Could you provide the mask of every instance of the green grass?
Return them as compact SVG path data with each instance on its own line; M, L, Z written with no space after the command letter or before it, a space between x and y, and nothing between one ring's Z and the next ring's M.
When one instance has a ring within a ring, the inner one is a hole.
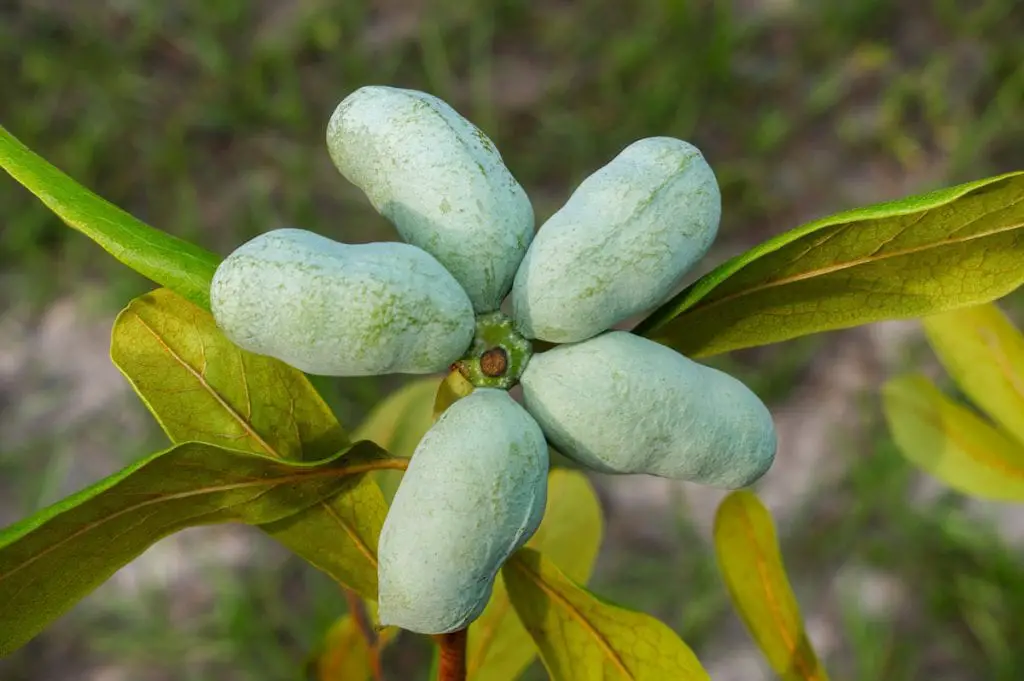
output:
M529 3L512 0L408 2L248 2L108 3L101 6L21 1L0 11L0 123L69 174L150 223L224 254L253 235L288 224L351 242L395 238L395 232L331 166L323 140L325 123L337 101L362 84L385 83L429 90L449 101L491 135L543 218L558 208L576 184L635 138L665 134L692 140L705 151L723 187L722 257L805 220L844 208L1021 167L1024 161L1024 14L1015 0L940 0L922 5L874 0L782 3L657 0ZM893 622L872 620L855 602L842 602L844 678L896 680L925 678L1016 679L1020 677L1024 582L1018 557L962 514L957 496L920 509L906 503L912 473L880 430L870 452L861 452L848 478L808 500L806 518L786 535L784 550L795 578L814 588L849 561L893 573L913 587L911 613ZM334 586L293 560L281 568L209 575L219 594L216 607L180 631L169 626L167 595L113 605L99 621L75 616L0 670L3 679L39 678L37 661L59 653L122 661L145 679L285 679L343 606ZM150 286L59 223L35 199L11 181L0 181L0 309L28 303L41 309L85 278L105 286L113 310ZM731 615L710 554L683 518L676 552L644 554L598 577L595 587L615 600L652 611L683 632L699 653ZM0 472L27 509L45 503L60 486L75 446L71 433L31 440L0 455ZM770 400L785 399L824 340L813 338L715 359ZM317 379L317 383L349 427L396 381ZM391 660L397 670L422 661L428 650L402 644Z

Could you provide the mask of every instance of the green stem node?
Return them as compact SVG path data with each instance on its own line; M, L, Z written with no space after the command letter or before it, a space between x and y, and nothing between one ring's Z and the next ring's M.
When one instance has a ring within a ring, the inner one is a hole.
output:
M516 385L533 353L531 342L514 330L511 319L499 311L478 316L476 320L476 333L472 344L466 354L452 366L477 388L496 388L508 390Z

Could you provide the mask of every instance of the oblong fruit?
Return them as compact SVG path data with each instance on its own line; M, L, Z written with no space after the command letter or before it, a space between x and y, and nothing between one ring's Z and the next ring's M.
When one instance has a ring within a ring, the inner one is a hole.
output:
M304 230L287 228L267 232L240 246L217 267L211 286L211 307L216 323L229 339L245 350L274 357L307 373L337 376L359 376L398 373L420 374L441 371L460 357L472 341L475 325L471 303L459 284L431 255L411 245L396 242L347 245Z
M698 148L675 138L656 137L638 140L582 182L563 207L546 222L537 233L515 277L512 293L513 313L517 328L524 336L557 343L579 342L663 301L686 272L705 255L717 233L722 204L716 178Z
M491 139L442 100L422 92L383 86L367 86L353 92L338 105L329 122L326 138L331 158L341 174L365 193L375 208L393 223L404 240L434 255L464 287L479 314L497 309L509 290L516 270L534 235L534 215L528 196L504 164Z
M759 478L772 466L777 442L771 415L761 400L741 382L724 373L689 360L672 349L626 332L612 331L578 344L561 346L533 356L521 379L525 406L540 425L554 448L583 465L606 473L642 473L731 489L746 486Z
M527 412L503 390L481 388L451 405L427 433L414 452L386 518L379 538L379 622L426 634L446 633L464 628L479 616L489 600L496 574L509 555L524 544L537 529L545 508L549 450L540 428Z

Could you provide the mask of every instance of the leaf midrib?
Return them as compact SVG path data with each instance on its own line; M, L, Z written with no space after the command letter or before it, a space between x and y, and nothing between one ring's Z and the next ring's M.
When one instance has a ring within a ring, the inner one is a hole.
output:
M597 642L599 647L627 681L636 681L636 677L629 671L621 657L611 646L607 640L585 616L584 614L563 596L547 586L538 573L526 566L521 558L514 560L513 565L525 574L552 600L559 604L568 612L572 619L576 620Z
M982 343L988 347L1000 372L1012 391L1024 402L1024 380L1013 365L1006 352L998 332L989 325L980 325L978 331Z
M203 373L197 370L166 342L159 332L142 317L137 310L132 309L131 313L135 318L169 356L190 374L208 394L214 398L231 419L237 422L248 436L271 457L282 460L286 458L256 431L253 425L229 404L226 400L206 379ZM327 500L322 500L318 504L332 521L336 523L349 538L359 553L365 557L373 568L377 568L377 559L353 526L336 513ZM241 378L248 401L249 397L249 388L243 366ZM200 338L200 346L205 354L205 345ZM180 438L172 437L174 441L181 442Z
M900 257L936 248L942 248L947 246L996 235L1024 227L1024 223L1019 223L959 238L949 239L920 246L898 250L878 256L866 256L770 281L734 292L707 302L708 296L698 301L690 308L681 312L680 316L690 313L707 310L723 303L770 289L825 275L866 264L871 264L893 258ZM1016 201L1005 206L1001 210L1013 207L1023 199ZM843 230L860 223L847 223L839 229ZM756 264L758 260L753 260L748 265ZM787 247L797 242L791 242ZM736 272L742 272L742 268ZM713 293L714 288L709 293Z
M771 616L788 654L796 666L797 673L807 681L823 681L817 672L818 665L801 655L794 635L787 625L781 605L777 599L768 568L768 559L757 537L756 529L744 503L740 503L738 511L741 526L749 544L754 550L754 560L762 590Z
M340 468L330 468L325 470L294 474L270 480L266 479L251 480L235 483L211 486L165 495L139 502L100 519L86 524L60 541L35 554L26 561L5 573L0 574L0 582L4 581L69 542L124 515L155 504L174 501L186 498L253 487L268 486L266 493L281 485L315 478L344 477L361 474L375 470L392 469L404 470L408 463L400 459L386 459L379 461Z
M158 332L141 317L135 310L131 312L139 322L153 337L160 346L181 366L188 371L207 393L211 395L217 402L243 429L252 440L270 456L279 459L285 458L279 452L262 438L254 429L251 424L238 413L209 383L205 378L168 344L164 340Z
M376 557L356 531L355 528L338 515L332 506L325 499L319 503L328 516L343 529L359 552L365 557L375 570L378 566L378 562Z
M919 401L903 399L903 406L913 412L925 423L949 439L973 462L991 471L1009 476L1018 481L1024 481L1024 469L1019 468L1001 459L990 456L985 449L971 446L969 435L965 440L963 432L951 427L947 427L947 422L941 418L941 409L921 407ZM1006 437L1005 433L982 421L983 425L993 430L1001 436ZM1013 445L1015 441L1007 439Z

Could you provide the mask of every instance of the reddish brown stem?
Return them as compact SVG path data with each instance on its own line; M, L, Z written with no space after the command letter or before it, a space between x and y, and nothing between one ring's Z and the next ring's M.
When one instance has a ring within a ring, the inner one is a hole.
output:
M440 655L437 673L437 681L466 681L466 647L467 635L466 628L452 633L438 635L434 637L440 649Z
M347 601L350 613L367 644L369 662L374 681L385 681L381 664L379 638L369 618L365 605L355 592L345 588L343 590Z

